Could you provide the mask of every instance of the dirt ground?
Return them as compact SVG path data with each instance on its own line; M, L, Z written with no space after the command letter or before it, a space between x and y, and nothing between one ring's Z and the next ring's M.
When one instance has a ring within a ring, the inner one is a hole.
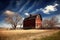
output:
M53 34L58 32L59 31L60 31L60 30L43 30L32 29L30 30L0 30L0 40L35 40L37 37L39 39L43 37L49 36Z

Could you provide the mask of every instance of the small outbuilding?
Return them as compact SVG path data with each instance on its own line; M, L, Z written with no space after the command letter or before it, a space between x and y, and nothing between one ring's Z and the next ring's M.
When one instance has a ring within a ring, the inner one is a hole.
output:
M26 29L35 29L36 28L37 29L42 28L42 16L40 14L32 15L30 13L30 16L24 19L23 24L23 28Z

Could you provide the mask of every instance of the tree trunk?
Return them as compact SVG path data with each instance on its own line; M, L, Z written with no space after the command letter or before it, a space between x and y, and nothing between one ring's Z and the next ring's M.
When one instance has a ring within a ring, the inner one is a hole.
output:
M16 29L16 25L14 25L13 29Z

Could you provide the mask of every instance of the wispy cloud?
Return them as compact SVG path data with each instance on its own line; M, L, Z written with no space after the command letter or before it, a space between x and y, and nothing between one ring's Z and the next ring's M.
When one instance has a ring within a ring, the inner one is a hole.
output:
M46 14L50 14L50 12L58 11L57 10L57 8L55 8L59 5L56 3L53 5L48 5L44 8L39 9L44 13Z
M37 12L42 10L39 9L37 9L34 11L30 13L37 13Z
M22 0L17 1L19 0L17 0L16 3L17 6L21 5L22 1Z
M27 1L23 6L18 12L21 12L30 1Z
M7 9L4 13L4 14L9 15L14 15L16 13L8 10Z
M28 12L36 5L36 1L35 0L31 7L30 6L27 10L23 11L23 13Z
M24 2L21 0L17 1L19 0L17 0L16 3L16 8L17 10L22 6L20 5Z
M36 0L32 5L32 6L27 9L28 13L36 4Z

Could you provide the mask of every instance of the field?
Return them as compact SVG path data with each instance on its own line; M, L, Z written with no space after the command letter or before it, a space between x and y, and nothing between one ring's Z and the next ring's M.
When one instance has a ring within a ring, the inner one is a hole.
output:
M43 38L40 39L43 40L60 40L60 31L58 32L53 34L53 35Z
M54 34L55 33L59 32L60 30L42 30L32 29L30 30L0 30L0 40L40 40L42 38L50 36Z

